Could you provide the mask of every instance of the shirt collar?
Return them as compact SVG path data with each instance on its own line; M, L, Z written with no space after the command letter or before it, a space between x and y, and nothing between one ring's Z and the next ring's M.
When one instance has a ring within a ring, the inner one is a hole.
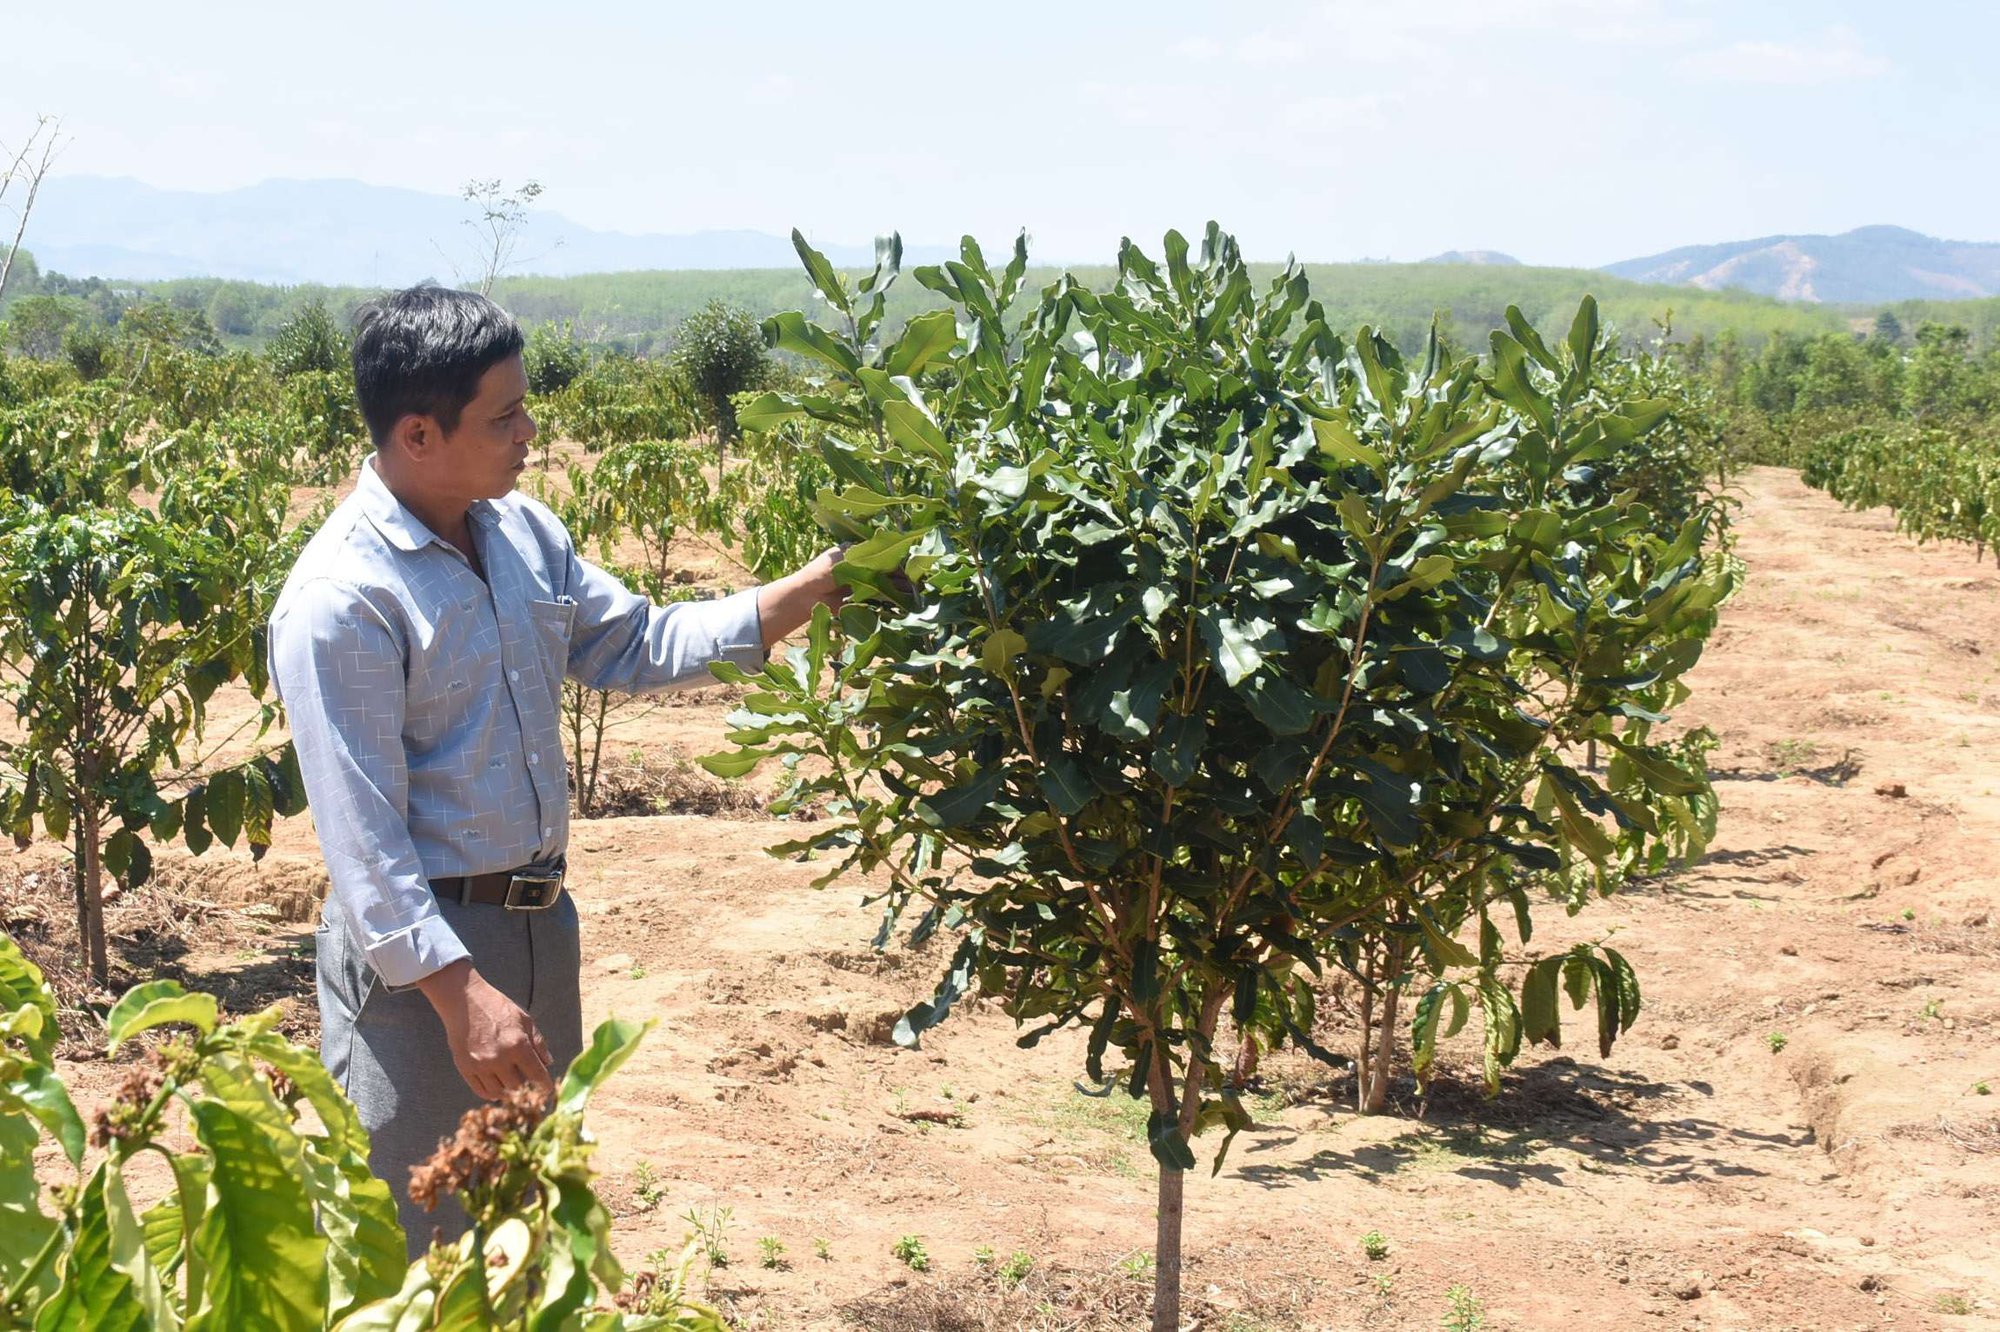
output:
M362 461L355 494L364 513L385 539L401 550L414 552L434 543L449 548L449 544L431 530L394 496L377 472L372 455ZM493 519L493 506L488 500L474 502L468 512L469 522L483 526Z

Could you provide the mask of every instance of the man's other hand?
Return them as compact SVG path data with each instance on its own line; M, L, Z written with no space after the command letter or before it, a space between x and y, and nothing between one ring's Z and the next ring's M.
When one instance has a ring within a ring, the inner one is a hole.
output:
M483 1099L495 1100L511 1089L532 1083L552 1092L551 1056L531 1017L508 997L484 980L465 958L417 982L443 1022L456 1067L468 1086Z

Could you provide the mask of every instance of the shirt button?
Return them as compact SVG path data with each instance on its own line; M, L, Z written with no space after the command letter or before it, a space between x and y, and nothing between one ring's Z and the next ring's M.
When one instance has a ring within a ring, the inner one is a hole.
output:
M544 839L552 839L553 835L553 826L543 828L543 835Z
M539 760L539 754L531 752L528 757L528 761L532 765L538 764Z
M513 682L519 682L520 678L520 673L517 668L509 671L509 679Z

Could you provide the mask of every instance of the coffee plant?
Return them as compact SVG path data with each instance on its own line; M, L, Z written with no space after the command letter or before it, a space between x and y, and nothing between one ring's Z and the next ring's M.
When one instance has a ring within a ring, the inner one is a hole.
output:
M523 1093L504 1105L474 1110L456 1138L415 1173L426 1198L455 1194L474 1220L470 1233L410 1265L389 1186L369 1173L367 1132L315 1053L279 1036L280 1006L224 1024L213 997L158 980L127 991L105 1018L111 1054L144 1036L150 1045L111 1103L86 1120L54 1067L56 1004L38 969L0 936L0 1329L265 1330L489 1329L497 1327L722 1332L720 1316L684 1296L686 1267L648 1283L631 1314L600 1309L599 1298L618 1293L625 1276L609 1247L609 1216L591 1188L591 1143L581 1119L592 1092L631 1054L650 1025L608 1020L568 1071L550 1107ZM34 1170L33 1151L46 1136L73 1175L45 1195ZM187 1029L162 1041L165 1027Z
M1024 1047L1070 1024L1089 1028L1084 1073L1101 1092L1143 1098L1159 1179L1154 1328L1178 1328L1182 1190L1198 1133L1221 1131L1215 1166L1248 1118L1217 1055L1224 1016L1259 1045L1314 1045L1315 981L1330 967L1388 955L1387 994L1450 973L1432 1009L1483 1008L1490 1078L1519 1049L1523 1010L1504 978L1503 926L1525 946L1537 902L1574 910L1634 872L1698 850L1714 817L1699 745L1656 736L1736 575L1706 507L1670 524L1623 491L1593 497L1577 478L1658 429L1675 404L1606 389L1607 341L1587 300L1557 351L1513 313L1485 365L1447 355L1437 339L1413 362L1369 329L1334 334L1296 265L1257 292L1232 239L1211 226L1198 252L1170 233L1162 264L1125 243L1113 287L1093 291L1068 274L1026 299L1024 241L997 272L968 238L958 259L914 274L950 307L914 318L894 341L877 338L901 246L879 245L876 270L851 286L794 233L807 273L840 325L783 313L765 324L773 345L822 368L823 389L761 397L741 413L747 430L812 419L834 484L818 501L826 528L851 542L840 571L858 593L840 613L817 612L805 643L758 673L717 669L751 689L711 770L736 775L776 756L789 772L777 812L821 802L829 817L776 854L831 854L822 884L852 870L884 874L882 933L919 908L915 933L961 932L947 977L897 1028L911 1044L974 988L1026 1025ZM1564 973L1573 1001L1597 994L1605 1042L1629 1024L1638 997L1627 967L1595 952ZM1602 779L1579 761L1592 738L1618 757ZM1531 1035L1557 1038L1536 986Z
M183 839L194 853L245 837L255 852L269 844L272 818L302 811L305 796L289 746L223 761L203 731L208 703L222 684L239 681L257 701L269 692L263 640L269 605L306 532L282 530L289 496L283 487L227 467L178 471L167 478L150 508L102 486L95 502L52 483L46 495L0 491L0 698L13 709L14 731L0 743L0 826L25 847L38 824L52 840L73 845L78 936L93 978L103 984L109 973L102 910L104 872L135 888L150 876L153 843ZM261 738L277 718L275 701L261 701L246 724L222 739Z

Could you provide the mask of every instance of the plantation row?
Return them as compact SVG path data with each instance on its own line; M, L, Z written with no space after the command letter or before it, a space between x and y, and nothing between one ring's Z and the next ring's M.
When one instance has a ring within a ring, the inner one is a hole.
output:
M1965 419L1935 423L1862 419L1844 424L1830 423L1806 447L1801 474L1806 483L1855 508L1885 506L1893 510L1898 529L1919 541L1959 541L1973 544L1976 560L2000 542L2000 431L1992 420Z
M1405 1059L1427 1080L1439 1045L1480 1014L1489 1084L1529 1041L1559 1042L1565 1008L1580 1009L1605 1053L1640 1010L1632 965L1601 942L1541 953L1534 925L1700 853L1715 826L1704 733L1664 728L1739 573L1716 494L1726 428L1711 391L1667 354L1624 354L1588 299L1556 340L1511 311L1479 359L1436 338L1411 359L1371 329L1337 335L1296 267L1258 288L1230 238L1211 227L1197 250L1170 234L1162 263L1127 244L1102 291L1066 276L1031 292L1024 244L996 269L969 240L957 260L912 275L946 305L883 335L888 290L903 276L894 238L857 282L798 241L830 325L783 313L762 332L794 364L752 397L676 365L592 356L548 332L529 351L546 441L572 437L597 456L535 479L578 537L656 596L675 593L672 542L693 533L757 576L839 537L854 598L761 672L718 671L745 689L717 773L785 762L778 814L813 806L823 816L775 853L824 858L823 883L853 870L881 891L883 943L903 918L956 939L950 971L897 1032L911 1043L975 989L1028 1028L1024 1046L1065 1025L1089 1029L1085 1077L1144 1102L1161 1185L1155 1326L1177 1327L1182 1180L1200 1134L1219 1130L1216 1163L1248 1119L1238 1088L1259 1054L1289 1042L1317 1056L1318 987L1335 970L1359 984L1363 1019L1349 1039L1360 1109L1379 1109ZM264 357L224 356L169 333L120 339L101 366L7 361L0 410L0 655L18 722L0 752L0 824L75 847L80 932L102 977L101 876L142 882L156 843L267 845L272 821L304 805L264 674L262 629L276 586L323 508L292 518L294 494L349 472L363 448L339 367L339 330L306 315ZM323 1134L278 1122L246 1068L261 1058L303 1090L313 1077L252 1021L210 1031L166 1071L225 1103L189 1109L212 1163L183 1187L209 1200L145 1224L116 1212L106 1165L67 1201L33 1271L0 1254L9 1291L56 1279L64 1299L103 1274L93 1206L132 1283L199 1306L298 1266L299 1218L221 1237L236 1148L296 1164L330 1243L342 1188L364 1191L336 1105L318 1106ZM545 1265L523 1291L590 1291L578 1271L609 1255L559 1161L511 1197L543 1214ZM69 1134L25 1033L10 1047L9 1132ZM427 1270L438 1302L408 1325L440 1326L453 1272L522 1269L499 1223ZM357 1304L354 1268L329 1261L318 1294L268 1298L303 1328ZM606 702L571 692L578 799L587 805ZM117 1039L144 1013L214 1027L211 1003L150 989L112 1018ZM228 737L204 729L210 701L228 683L263 706ZM177 1227L186 1244L140 1261L131 1236ZM538 1325L583 1327L580 1303Z

